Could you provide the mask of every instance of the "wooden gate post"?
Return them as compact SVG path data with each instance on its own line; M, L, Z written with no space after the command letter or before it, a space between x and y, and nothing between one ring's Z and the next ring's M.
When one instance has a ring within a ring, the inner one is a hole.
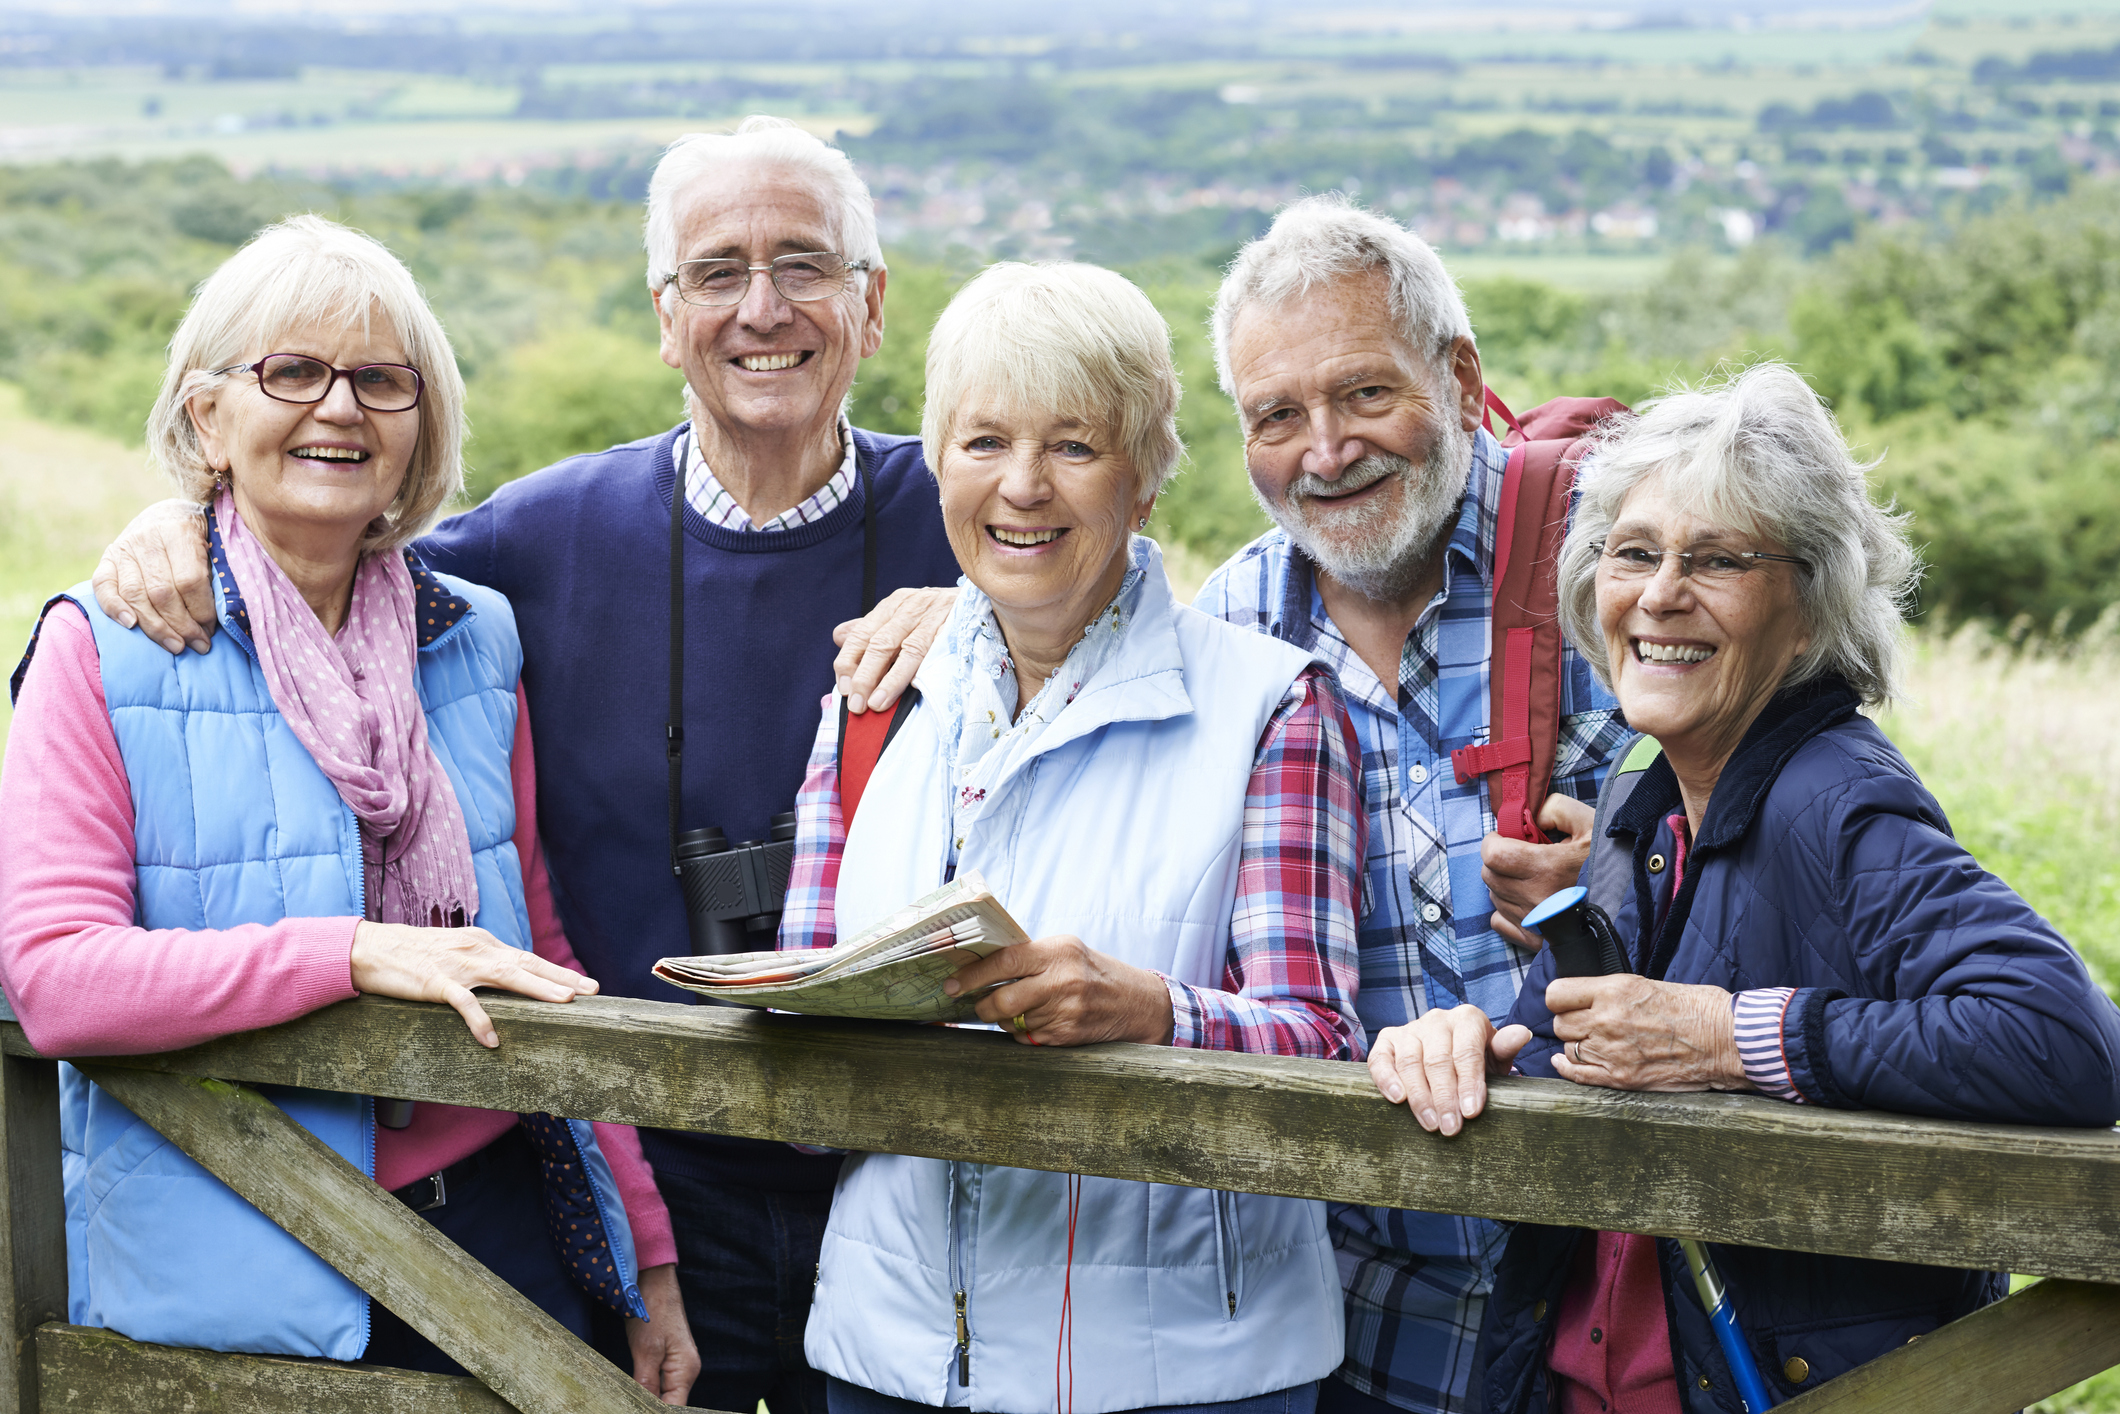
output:
M0 1409L5 1414L38 1414L38 1360L33 1335L39 1324L65 1319L67 1286L64 1207L59 1136L58 1069L56 1062L10 1055L0 1058L0 1220L0 1263L8 1275L0 1284L0 1304L5 1307L0 1339Z

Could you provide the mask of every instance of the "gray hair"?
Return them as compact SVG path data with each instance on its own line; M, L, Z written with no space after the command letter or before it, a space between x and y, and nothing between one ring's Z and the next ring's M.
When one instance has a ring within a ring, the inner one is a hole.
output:
M872 272L883 267L873 196L846 154L787 120L767 115L750 115L730 134L696 133L680 137L668 146L651 176L644 229L648 289L659 294L675 277L679 238L677 207L682 191L709 170L743 161L759 162L799 173L811 179L820 190L837 253L850 262L870 261Z
M305 213L264 228L202 284L170 342L167 371L146 427L151 458L176 481L182 496L202 505L212 502L216 482L187 408L193 398L224 386L232 375L219 370L268 353L285 337L313 328L385 328L423 378L417 441L397 497L362 542L363 552L398 548L427 531L463 485L462 451L467 429L464 385L448 338L408 269L373 237L317 215Z
M1558 570L1560 615L1567 634L1608 687L1613 676L1597 614L1595 579L1600 547L1629 494L1650 475L1662 474L1667 489L1719 524L1776 540L1810 567L1797 573L1798 602L1812 641L1787 671L1784 688L1833 672L1845 678L1867 705L1884 705L1899 694L1903 610L1920 578L1920 561L1906 539L1907 516L1876 507L1867 494L1867 464L1858 462L1832 415L1791 366L1770 360L1694 389L1680 388L1645 405L1638 416L1612 419L1578 473L1579 502Z
M1184 450L1175 419L1182 390L1173 363L1169 326L1143 291L1115 272L1087 264L1006 262L991 266L960 289L935 323L928 344L922 438L929 467L938 469L954 424L972 398L989 399L996 409L1047 409L1110 429L1135 470L1138 504L1158 493L1178 471Z
M1423 239L1396 222L1355 205L1346 195L1337 192L1302 199L1281 210L1266 234L1246 245L1233 261L1218 291L1212 314L1214 355L1221 389L1233 399L1237 396L1230 361L1230 335L1238 314L1256 303L1270 308L1326 282L1381 269L1389 275L1390 309L1408 349L1432 364L1440 363L1459 339L1472 339L1472 330L1462 296L1434 250Z

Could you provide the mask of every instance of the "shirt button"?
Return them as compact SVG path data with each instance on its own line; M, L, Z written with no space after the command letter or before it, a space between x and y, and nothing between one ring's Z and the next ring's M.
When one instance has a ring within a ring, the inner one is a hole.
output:
M1433 902L1424 905L1421 911L1423 920L1432 924L1441 920L1442 912L1439 906Z
M1666 865L1665 857L1660 854L1652 854L1648 859L1646 865L1648 873L1657 874L1662 872Z
M1415 785L1421 785L1426 783L1429 774L1428 769L1423 763L1415 762L1409 766L1407 774L1410 781Z
M1590 1337L1593 1344L1601 1343L1602 1339L1602 1332L1601 1328L1593 1328L1590 1333Z

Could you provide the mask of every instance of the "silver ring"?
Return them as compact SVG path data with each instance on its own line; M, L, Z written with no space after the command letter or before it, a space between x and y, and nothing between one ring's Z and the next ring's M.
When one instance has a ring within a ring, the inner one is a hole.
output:
M1580 1042L1569 1042L1568 1046L1574 1049L1567 1055L1572 1064L1582 1065L1581 1059Z

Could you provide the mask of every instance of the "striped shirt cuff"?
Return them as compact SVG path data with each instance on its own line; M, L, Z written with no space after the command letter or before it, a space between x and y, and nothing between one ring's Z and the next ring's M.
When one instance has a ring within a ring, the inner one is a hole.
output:
M1792 1080L1783 1042L1783 1018L1797 989L1789 987L1744 990L1733 997L1733 1016L1736 1042L1746 1078L1760 1094L1796 1103L1806 1102Z

